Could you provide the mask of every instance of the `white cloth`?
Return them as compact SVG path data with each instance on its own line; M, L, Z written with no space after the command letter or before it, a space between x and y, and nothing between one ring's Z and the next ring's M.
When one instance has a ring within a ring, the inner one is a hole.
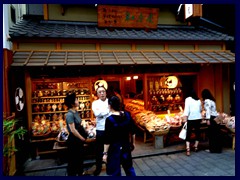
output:
M109 115L108 99L106 98L105 102L100 99L93 101L92 106L92 110L96 118L96 130L100 130L104 131L105 129L105 123L106 119Z
M202 119L201 110L202 112L201 102L200 100L196 100L191 97L189 97L185 99L185 106L183 115L186 116L188 116L188 120L195 120Z
M204 102L204 108L206 112L206 117L204 118L209 119L210 119L211 116L218 116L218 112L216 110L216 103L213 101L209 99L205 99Z

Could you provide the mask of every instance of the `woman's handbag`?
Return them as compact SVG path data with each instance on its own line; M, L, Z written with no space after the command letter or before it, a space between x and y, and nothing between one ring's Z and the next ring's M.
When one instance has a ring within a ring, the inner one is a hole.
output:
M187 129L187 123L186 121L182 128L179 134L179 138L183 139L184 141L186 139Z

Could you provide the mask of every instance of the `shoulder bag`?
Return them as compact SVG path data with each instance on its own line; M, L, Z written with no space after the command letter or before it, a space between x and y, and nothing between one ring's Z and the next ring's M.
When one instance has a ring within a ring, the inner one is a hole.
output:
M187 123L186 121L182 128L179 134L179 138L183 139L184 141L186 139L187 129Z

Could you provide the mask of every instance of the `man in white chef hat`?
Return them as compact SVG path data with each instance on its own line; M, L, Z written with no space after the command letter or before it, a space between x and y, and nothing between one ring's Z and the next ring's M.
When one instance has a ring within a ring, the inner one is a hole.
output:
M99 80L94 83L94 87L97 94L98 99L92 102L92 110L96 118L96 168L94 172L94 176L98 176L101 172L102 166L102 159L104 148L104 141L105 121L108 116L109 116L109 112L108 101L106 94L106 93L108 86L107 82L104 80Z

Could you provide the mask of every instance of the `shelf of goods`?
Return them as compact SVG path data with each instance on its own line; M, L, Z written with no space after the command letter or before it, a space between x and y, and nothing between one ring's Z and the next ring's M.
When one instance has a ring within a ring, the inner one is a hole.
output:
M174 76L167 76L169 77L161 76L163 77L156 76L158 77L148 77L147 80L148 84L147 88L148 92L148 99L149 105L148 109L155 112L162 113L167 112L165 111L169 110L173 112L178 112L180 108L182 108L184 104L183 98L183 94L180 81ZM178 81L174 85L174 80ZM174 77L173 80L169 78Z
M129 99L125 100L126 104L125 105L125 109L130 112L133 119L135 123L144 133L144 142L148 141L147 140L147 133L149 133L154 137L167 135L170 129L171 128L180 128L182 125L182 112L180 112L176 114L165 114L157 115L155 112L147 110L144 109L144 102L141 100L136 100Z
M48 82L32 81L32 96L31 100L32 112L31 128L32 136L31 141L34 145L35 150L37 155L54 152L53 147L56 138L62 129L66 129L66 121L67 107L64 103L64 100L67 94L70 93L75 92L79 101L79 106L77 110L83 122L92 122L93 116L91 109L92 98L91 100L91 85L89 81L71 82L55 82L48 80ZM44 150L40 150L42 146L46 146L50 143L49 147Z

